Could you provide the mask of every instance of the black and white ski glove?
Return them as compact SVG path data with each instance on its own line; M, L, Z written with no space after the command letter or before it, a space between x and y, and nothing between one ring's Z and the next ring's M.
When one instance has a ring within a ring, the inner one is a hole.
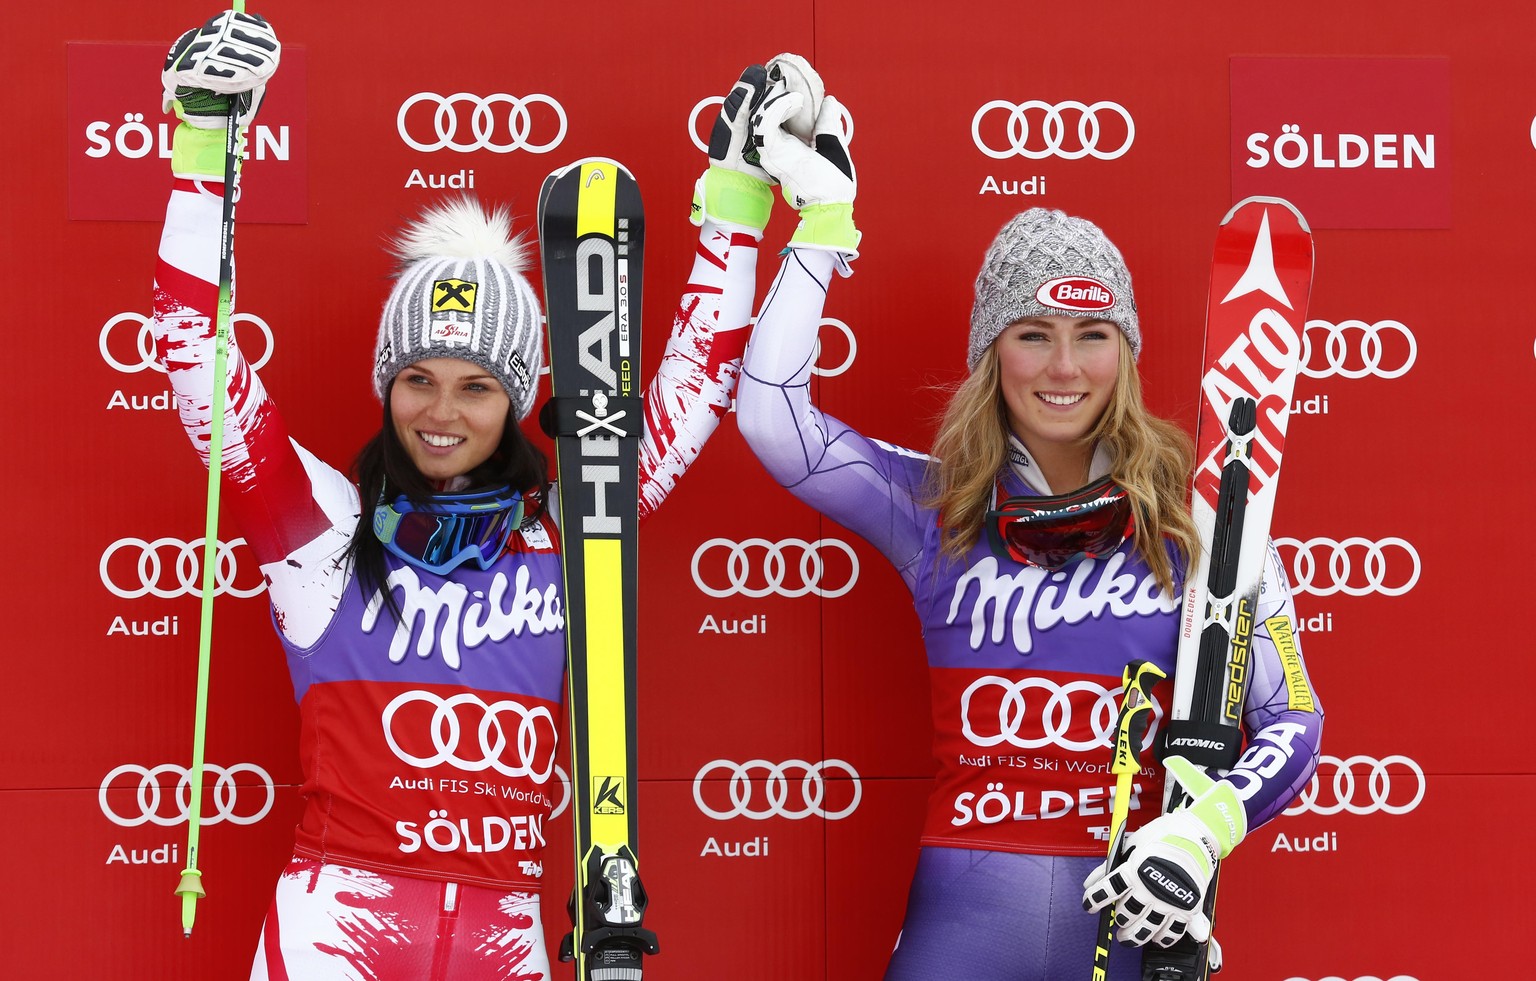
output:
M164 112L173 110L182 121L198 129L225 129L233 100L238 100L239 125L248 126L259 108L267 83L278 67L282 48L271 26L262 16L226 10L207 21L202 27L185 32L171 47L162 74Z
M813 249L837 253L839 272L845 276L851 272L848 263L857 257L861 234L854 225L852 211L857 189L856 172L842 136L841 106L831 95L823 98L813 126L814 147L808 145L786 128L786 122L802 110L806 96L775 84L753 122L754 137L761 142L760 158L763 168L780 183L785 200L800 213L800 223L789 243L792 247Z
M758 149L751 135L751 119L766 95L768 88L767 70L755 64L747 67L724 100L712 129L709 144L709 166L696 182L690 217L694 225L701 225L706 218L728 230L746 232L760 240L771 214L773 197L771 189L772 179L759 165Z
M1125 859L1111 870L1103 862L1084 880L1084 909L1095 913L1111 903L1116 904L1117 936L1121 942L1138 946L1153 943L1167 947L1187 934L1200 943L1209 940L1212 926L1203 908L1216 863L1230 853L1246 834L1246 815L1231 783L1211 779L1203 770L1181 757L1169 757L1165 762L1169 777L1176 780L1194 798L1187 807L1156 818L1127 837Z

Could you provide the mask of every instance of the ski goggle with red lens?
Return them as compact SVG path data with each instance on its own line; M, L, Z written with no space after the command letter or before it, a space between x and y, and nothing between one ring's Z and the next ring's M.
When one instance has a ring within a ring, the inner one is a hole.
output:
M985 514L985 531L993 553L997 556L1055 571L1084 558L1099 558L1116 550L1134 531L1133 509L1127 493L1108 476L1067 494L1049 497L1010 497Z
M482 570L489 567L502 553L511 534L522 524L524 511L523 497L505 486L494 489L454 494L439 494L425 502L414 502L402 495L390 503L381 498L373 513L373 532L388 551L413 565L439 575L444 574L472 559Z

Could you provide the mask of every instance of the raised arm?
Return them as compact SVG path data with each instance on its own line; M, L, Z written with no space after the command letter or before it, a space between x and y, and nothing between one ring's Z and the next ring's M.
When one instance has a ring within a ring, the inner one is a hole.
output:
M246 123L259 105L262 87L275 69L279 50L269 26L246 15L226 13L182 37L171 51L164 76L168 107L173 105L181 121L174 135L172 162L174 181L159 247L154 286L153 315L157 352L176 395L180 419L199 457L208 465L210 449L224 166L224 126L231 98L241 99ZM334 610L335 584L320 582L340 576L333 561L357 521L357 497L350 481L293 444L271 398L230 334L226 363L221 467L230 494L222 498L269 580L271 599L290 638L302 644L317 635ZM211 92L199 69L230 45L240 55L225 62L248 67L224 82L234 95Z
M740 370L755 294L758 247L769 217L772 201L768 175L756 164L756 153L749 140L750 115L762 100L767 80L763 66L747 67L725 100L712 131L707 171L697 180L691 219L701 229L693 265L659 367L645 393L645 433L640 452L640 517L645 518L666 498L730 408Z
M756 125L763 135L763 164L780 177L786 199L800 211L801 220L774 284L765 298L745 361L738 404L738 423L745 439L772 476L803 501L866 539L886 556L911 584L930 518L920 503L926 457L864 436L811 404L809 387L822 311L834 270L847 272L860 240L851 218L857 180L842 140L839 106L828 96L816 116L814 151L781 127L784 120L800 109L802 96L791 94L770 100Z

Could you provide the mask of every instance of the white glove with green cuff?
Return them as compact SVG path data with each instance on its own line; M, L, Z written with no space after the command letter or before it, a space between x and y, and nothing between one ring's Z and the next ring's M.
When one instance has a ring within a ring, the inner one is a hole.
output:
M805 98L801 93L784 91L776 84L753 123L755 137L761 141L761 161L764 169L781 184L784 198L800 213L800 223L789 243L791 247L815 249L837 253L839 270L845 277L850 271L848 263L857 257L861 235L853 222L853 204L857 189L856 172L843 140L840 104L830 96L825 97L816 116L813 149L786 129L783 123L801 109Z
M710 167L696 181L690 219L697 226L707 219L729 230L747 232L760 240L771 214L773 199L771 187L772 179L759 165L759 152L751 133L751 119L767 93L767 73L762 65L752 65L745 69L724 102L712 129L709 146Z
M248 127L264 96L266 83L276 72L282 49L270 24L260 15L223 11L198 28L186 32L171 46L162 72L163 110L173 111L181 121L173 141L172 170L177 174L223 176L224 134L232 106L239 112L238 125Z
M1225 858L1246 834L1246 814L1232 784L1214 779L1185 758L1174 756L1165 761L1167 773L1194 798L1186 808L1156 818L1127 837L1125 859L1110 872L1102 862L1084 881L1084 909L1095 913L1113 902L1116 906L1117 935L1121 942L1138 946L1153 943L1168 947L1187 933L1199 943L1210 939L1211 924L1203 908L1217 860Z

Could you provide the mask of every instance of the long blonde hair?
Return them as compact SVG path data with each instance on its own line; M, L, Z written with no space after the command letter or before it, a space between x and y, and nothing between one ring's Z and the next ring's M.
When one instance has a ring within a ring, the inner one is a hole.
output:
M1177 425L1152 415L1145 406L1138 374L1125 336L1117 331L1121 346L1115 385L1108 405L1095 427L1082 439L1087 446L1103 445L1111 461L1110 475L1127 491L1135 512L1134 547L1161 587L1175 592L1175 572L1163 544L1165 537L1174 544L1185 566L1198 547L1198 536L1187 506L1188 484L1193 465L1193 442ZM988 348L969 377L957 387L946 408L933 443L926 504L941 513L943 553L955 559L963 555L978 541L996 478L1006 465L1008 422L1000 388L1000 372L995 347Z

